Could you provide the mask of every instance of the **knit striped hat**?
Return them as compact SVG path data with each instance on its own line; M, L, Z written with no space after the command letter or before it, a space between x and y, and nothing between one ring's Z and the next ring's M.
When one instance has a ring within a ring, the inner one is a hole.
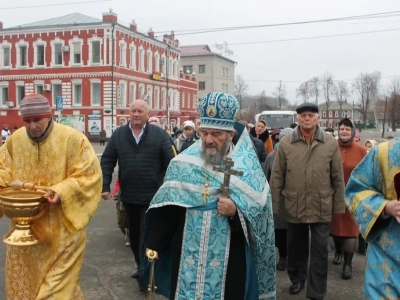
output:
M49 117L52 117L52 112L48 100L43 96L39 94L29 94L21 101L20 106L20 113L22 117L22 120L33 119L37 119Z

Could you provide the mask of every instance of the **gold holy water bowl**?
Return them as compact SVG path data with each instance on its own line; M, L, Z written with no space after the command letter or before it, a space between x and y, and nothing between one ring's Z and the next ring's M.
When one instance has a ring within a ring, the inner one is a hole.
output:
M43 196L45 192L43 191L9 188L0 190L0 207L5 215L14 221L14 225L11 231L3 237L3 241L7 244L17 246L27 246L36 244L45 239L36 232L32 231L32 222L40 217L44 212L47 207L47 200Z

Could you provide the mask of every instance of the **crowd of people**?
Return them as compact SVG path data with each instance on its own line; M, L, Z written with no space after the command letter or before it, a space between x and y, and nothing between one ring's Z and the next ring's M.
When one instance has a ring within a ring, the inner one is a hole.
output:
M8 299L83 299L79 278L86 241L85 227L96 210L100 199L117 201L118 224L134 257L131 278L136 278L141 289L146 291L150 274L155 276L157 291L170 299L276 299L276 271L287 271L291 284L288 288L289 294L299 294L306 286L306 298L323 299L327 294L329 238L333 239L335 251L331 264L342 265L341 277L346 280L353 278L352 261L358 240L367 253L367 266L365 272L365 295L367 299L400 299L400 289L395 283L400 271L397 241L400 230L400 201L400 180L400 139L378 144L374 139L360 144L361 137L351 119L345 118L340 121L337 136L332 128L320 128L318 106L309 102L297 106L297 122L288 128L281 128L268 132L266 121L258 120L254 125L238 119L239 103L234 96L224 93L209 93L199 100L199 122L186 121L171 135L162 128L158 118L149 116L149 107L146 101L136 100L130 104L130 121L115 130L105 146L100 163L90 143L82 133L53 121L50 105L45 97L35 94L28 95L21 101L20 112L24 126L11 134L7 125L2 126L3 145L0 149L0 187L7 187L12 180L18 179L24 182L40 182L49 186L43 196L49 207L35 223L35 229L48 238L35 245L25 246L7 245L6 290ZM117 184L112 187L114 169L118 165ZM156 260L154 275L147 257Z

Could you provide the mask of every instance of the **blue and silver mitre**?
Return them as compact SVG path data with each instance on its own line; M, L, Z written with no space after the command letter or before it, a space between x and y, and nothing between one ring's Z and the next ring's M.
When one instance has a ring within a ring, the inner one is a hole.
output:
M234 130L234 124L238 115L240 108L238 100L233 96L229 94L225 93L213 92L215 93L208 93L201 98L198 106L198 110L200 117L200 128L205 128L232 131Z

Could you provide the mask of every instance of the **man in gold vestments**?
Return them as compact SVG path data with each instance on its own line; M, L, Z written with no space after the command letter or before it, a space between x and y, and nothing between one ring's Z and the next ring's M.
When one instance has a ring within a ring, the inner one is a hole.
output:
M79 282L79 275L82 264L86 242L85 228L98 206L101 197L102 181L102 175L98 159L90 143L83 134L72 128L54 122L48 100L41 95L33 94L27 96L20 102L20 113L25 125L7 139L5 144L0 148L0 187L6 187L9 182L17 180L24 182L32 182L50 186L50 190L44 195L50 205L43 215L33 223L33 229L46 239L32 246L14 246L8 245L6 261L6 294L8 300L25 299L50 299L75 300L84 298Z

